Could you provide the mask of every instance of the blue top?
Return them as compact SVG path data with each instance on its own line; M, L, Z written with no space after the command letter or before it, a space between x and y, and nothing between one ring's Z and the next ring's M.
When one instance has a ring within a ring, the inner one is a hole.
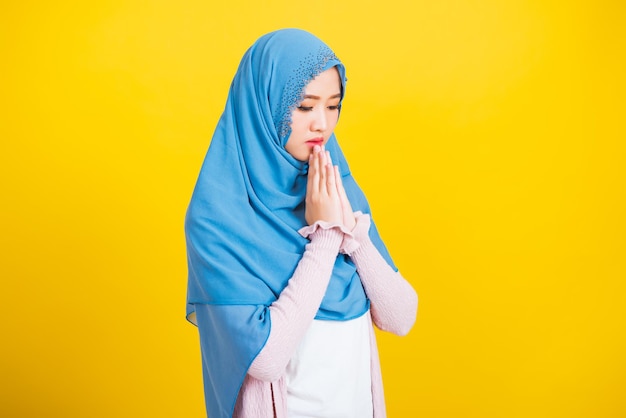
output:
M196 305L202 305L197 314L201 324L201 342L207 411L211 418L232 416L237 395L249 366L264 345L270 332L271 322L267 309L286 286L304 252L307 241L297 231L305 225L304 210L308 164L295 159L284 148L290 134L290 116L303 97L305 86L321 72L336 66L340 75L343 99L346 81L344 65L323 42L308 32L296 29L284 29L261 36L245 53L231 85L225 109L217 125L188 208L185 225L189 272L188 283L187 316L196 311ZM329 284L316 318L330 320L347 320L363 315L369 304L354 265L348 256L339 254ZM345 189L354 210L370 213L367 200L350 173L347 163L333 133L326 146L339 168ZM373 224L369 236L389 263L393 264Z

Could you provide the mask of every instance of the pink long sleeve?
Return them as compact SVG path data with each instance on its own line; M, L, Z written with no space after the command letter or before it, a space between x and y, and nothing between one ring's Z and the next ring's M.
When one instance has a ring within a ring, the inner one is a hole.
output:
M402 335L409 331L415 320L417 305L417 295L409 283L389 266L369 238L370 217L356 212L357 224L351 234L330 225L310 229L306 232L311 240L294 274L279 297L269 308L272 324L268 341L250 367L237 401L233 417L272 416L283 418L287 417L285 371L288 363L315 316L326 290L338 252L343 252L349 255L355 263L365 290L371 302L371 314L373 322L381 329ZM374 418L386 418L384 397L378 355L374 333L372 328L370 343L371 354L372 392L374 407Z
M283 374L288 363L318 310L327 288L343 237L343 232L338 228L323 229L319 228L309 236L311 241L306 247L304 254L290 280L275 302L270 305L269 312L272 324L268 340L249 368L248 374L256 379L271 382L278 380Z
M379 252L370 239L368 233L371 221L369 215L364 215L357 212L357 224L353 230L354 240L359 244L350 255L355 264L365 290L371 304L371 313L374 324L382 330L391 332L398 335L406 335L414 324L416 317L418 301L416 292L400 273L393 270ZM356 246L348 244L354 248Z

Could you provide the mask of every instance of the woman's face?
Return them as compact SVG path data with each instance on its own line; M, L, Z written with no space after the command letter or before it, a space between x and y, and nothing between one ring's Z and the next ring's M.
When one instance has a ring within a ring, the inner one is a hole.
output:
M298 160L307 161L315 145L325 145L337 124L339 112L339 105L341 97L341 85L338 70L334 67L321 73L311 81L305 88L304 98L291 115L291 133L285 147L288 153Z

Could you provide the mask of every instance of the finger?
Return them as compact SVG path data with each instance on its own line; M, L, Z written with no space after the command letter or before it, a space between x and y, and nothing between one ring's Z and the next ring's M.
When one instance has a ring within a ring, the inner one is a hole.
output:
M339 194L341 197L345 196L345 189L344 189L341 176L339 172L339 168L338 166L334 166L335 170L336 184L337 190Z
M335 170L330 161L330 155L328 151L326 151L326 161L327 161L325 169L326 169L327 173L326 185L329 195L337 194L337 186L335 176Z
M314 149L313 153L309 156L309 168L307 186L307 193L310 194L319 191L320 171L319 173L319 153Z
M335 173L337 188L342 204L343 207L351 212L352 212L351 205L347 196L347 194L343 185L341 174L340 174L338 166L335 166Z
M335 172L336 181L337 189L340 195L343 195L344 190L342 181L341 176L339 172L339 168L338 166L334 166Z
M336 183L335 178L335 171L333 166L329 164L328 163L325 167L326 175L326 189L329 196L338 196Z
M326 157L324 150L319 150L317 154L317 167L319 175L319 178L317 182L319 191L322 193L326 194L328 193L327 184L327 180Z

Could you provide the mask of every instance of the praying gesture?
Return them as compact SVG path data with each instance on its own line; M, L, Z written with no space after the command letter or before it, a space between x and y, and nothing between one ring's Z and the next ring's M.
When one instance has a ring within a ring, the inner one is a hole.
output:
M309 167L306 198L305 216L306 222L310 225L318 221L323 221L342 225L349 230L353 230L355 223L355 218L344 188L342 182L338 167L332 164L330 153L321 147L316 145L309 157Z

